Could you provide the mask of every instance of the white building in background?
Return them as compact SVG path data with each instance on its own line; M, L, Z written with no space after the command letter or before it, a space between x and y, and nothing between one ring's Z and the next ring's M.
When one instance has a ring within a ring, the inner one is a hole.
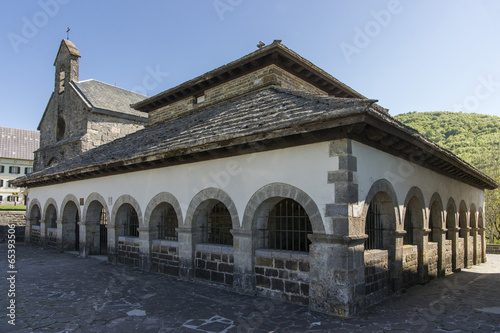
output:
M38 149L40 144L38 131L0 127L0 205L25 205L25 193L24 188L16 187L11 184L11 180L32 173L33 169L34 151Z

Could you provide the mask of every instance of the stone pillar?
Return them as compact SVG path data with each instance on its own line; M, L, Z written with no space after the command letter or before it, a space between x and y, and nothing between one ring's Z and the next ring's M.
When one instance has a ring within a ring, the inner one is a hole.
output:
M442 276L443 278L446 274L445 261L445 252L446 234L448 230L449 229L443 228L438 228L434 229L434 231L438 236L439 237L438 242L438 277Z
M395 244L393 254L393 258L391 258L391 250L389 246L389 271L392 271L391 276L391 280L393 281L394 291L397 293L401 293L403 286L403 243L403 239L406 234L406 230L394 230L393 235L393 240Z
M309 237L312 243L310 247L309 257L310 271L309 275L310 281L310 288L309 305L312 310L318 311L341 316L352 316L360 311L364 306L365 281L364 280L364 242L367 236L347 237L341 237L332 235L320 234L311 234Z
M448 232L452 241L452 269L455 271L460 269L461 265L459 264L458 247L458 241L460 228L455 228L451 227L453 228L448 228Z
M146 227L141 227L138 229L139 233L139 267L141 270L149 272L151 269L151 246L150 237L152 228Z
M470 249L469 242L469 237L471 228L469 227L461 227L460 230L460 234L461 236L464 240L464 266L462 267L466 268L470 267L469 262L471 258L470 259L469 253Z
M179 248L178 246L179 258L179 276L182 278L193 278L195 273L194 270L194 252L193 233L193 229L190 227L180 227L175 229L178 233L178 240Z
M486 263L487 262L486 253L486 249L485 228L482 227L478 229L480 229L481 245L481 261L482 263Z
M27 214L26 218L25 233L25 239L24 237L25 244L30 244L31 242L31 237L30 239L31 233L31 226L33 222L34 224L34 219L30 218L29 219Z
M109 223L106 227L107 229L107 233L108 261L113 263L117 263L118 261L118 252L117 231L117 226L115 225L109 225Z
M63 223L67 223L65 222L63 222L62 218L56 221L57 233L56 247L59 251L64 252L63 235Z
M86 221L85 222L81 221L79 223L78 221L79 233L79 247L80 257L85 258L87 258L90 254L90 249L91 245L88 241L88 239L91 239L88 234L90 222Z
M480 255L477 251L479 238L478 235L479 228L473 227L471 227L470 230L470 235L472 236L473 240L473 265L478 265L480 262Z
M233 254L234 260L233 287L238 291L247 293L255 291L254 259L253 242L253 234L251 230L246 230L232 229L231 232L233 235Z
M40 220L40 245L44 247L44 249L47 245L47 239L46 220L44 219L42 220Z
M428 236L432 230L426 228L424 229L413 229L414 237L416 237L416 243L418 250L418 266L419 282L424 283L430 281L429 272L429 268L428 270L429 265L427 256L428 246Z

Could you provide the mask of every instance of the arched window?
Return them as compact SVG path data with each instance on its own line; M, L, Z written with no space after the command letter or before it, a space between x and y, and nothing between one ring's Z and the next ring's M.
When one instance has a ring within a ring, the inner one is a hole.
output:
M57 228L57 213L55 207L51 204L50 204L47 209L46 214L46 227L49 228Z
M138 237L139 237L139 230L138 232L139 225L138 216L136 210L131 207L127 212L126 216L126 220L124 225L125 229L124 234L125 236Z
M268 249L309 252L309 246L311 242L308 238L308 234L312 234L312 227L308 216L302 205L291 199L283 199L274 206L269 215L268 228L264 232L267 236Z
M34 205L31 212L31 220L32 225L40 225L41 216L39 207L36 205Z
M62 116L58 116L56 131L56 140L59 141L63 139L66 131L66 124L64 119Z
M158 239L174 240L175 242L178 238L177 231L175 230L178 226L178 219L174 209L171 205L166 205L162 209L159 217L158 226L157 224L158 232Z
M219 202L213 207L208 216L207 223L207 227L203 226L205 237L207 243L222 245L233 245L233 237L230 231L232 227L232 223L230 214L226 206L221 202Z
M365 243L365 250L378 249L383 249L383 229L380 210L376 203L371 203L368 209L366 220L365 228L365 232L368 237Z

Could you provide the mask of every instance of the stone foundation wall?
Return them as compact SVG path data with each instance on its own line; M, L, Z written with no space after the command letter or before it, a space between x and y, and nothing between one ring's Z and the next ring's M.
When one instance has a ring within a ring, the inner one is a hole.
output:
M453 270L452 258L452 240L445 240L445 243L443 247L444 255L444 266L445 274L451 274Z
M205 244L197 244L196 247L195 270L195 277L213 282L233 286L233 269L234 263L233 250L232 246Z
M57 239L58 241L57 234L57 228L47 228L47 246L51 248L57 248Z
M391 292L390 273L389 271L388 250L364 250L365 276L365 305L370 306L379 302L388 296Z
M268 297L277 298L296 303L300 303L305 305L309 305L309 254L285 251L257 250L255 260L255 268L256 290L258 294Z
M151 257L151 268L152 272L154 272L177 276L179 275L179 265L178 246L178 242L174 241L158 240L152 240Z
M438 243L436 242L428 242L426 257L427 261L427 273L430 278L437 278L438 276L438 262L439 258L438 249Z
M134 267L139 267L139 238L133 237L120 236L118 239L118 254L117 259L118 263L125 264Z
M402 266L403 268L403 287L406 288L411 286L417 284L419 280L418 269L418 247L415 245L404 245L403 248Z
M464 258L465 252L464 243L464 239L462 238L458 238L457 243L457 250L458 248L457 255L457 267L455 268L459 269L464 268Z
M486 253L489 254L500 254L500 244L486 244Z
M26 224L26 212L24 211L0 211L0 226L5 226L13 224L17 226L25 226Z

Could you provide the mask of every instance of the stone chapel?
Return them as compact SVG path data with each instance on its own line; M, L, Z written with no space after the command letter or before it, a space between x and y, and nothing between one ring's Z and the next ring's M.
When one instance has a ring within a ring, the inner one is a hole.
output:
M27 242L64 251L78 251L82 257L105 254L110 262L134 266L147 271L216 284L237 291L304 304L317 311L348 317L388 296L415 285L485 261L484 190L499 187L495 181L413 129L392 118L389 112L277 41L231 62L149 98L94 80L78 81L79 52L73 43L63 39L56 58L54 90L40 122L41 146L35 153L35 172L15 181L15 185L29 188L26 231Z

